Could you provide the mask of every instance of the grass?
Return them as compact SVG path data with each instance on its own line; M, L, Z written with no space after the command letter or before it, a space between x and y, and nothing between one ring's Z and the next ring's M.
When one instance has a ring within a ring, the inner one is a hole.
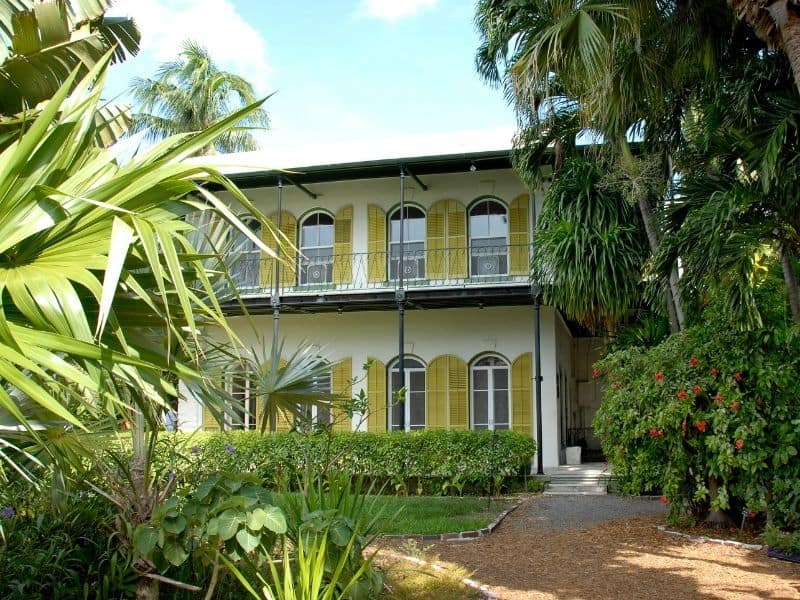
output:
M502 512L512 505L510 501L492 500L490 504L486 499L471 497L386 496L374 496L366 504L372 513L380 515L377 524L377 532L384 534L438 534L481 529L488 526Z
M379 557L377 563L379 567L385 574L385 588L380 596L380 600L459 600L476 599L480 597L479 592L462 584L461 579L469 576L468 572L462 568L455 567L444 572L432 572L416 564L385 557Z

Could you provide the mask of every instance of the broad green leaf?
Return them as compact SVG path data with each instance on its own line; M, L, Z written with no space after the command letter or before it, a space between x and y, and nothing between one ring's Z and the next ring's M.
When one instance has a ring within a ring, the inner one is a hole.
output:
M263 526L277 534L284 534L287 530L286 518L280 508L273 506L268 506L263 509L266 515L266 518Z
M159 536L157 528L147 525L141 525L135 530L133 540L135 549L143 556L149 557L151 553L156 546Z
M173 534L177 535L181 533L185 530L187 522L185 518L181 515L177 515L176 517L172 518L168 518L164 520L161 524L162 528L166 531Z
M174 566L179 566L185 562L189 555L182 545L171 540L165 543L162 551L165 558Z
M232 510L226 510L217 517L218 525L218 536L224 541L231 539L236 533L244 519L242 513Z
M243 550L247 553L252 552L260 543L260 536L252 533L246 529L240 529L235 536L237 541Z

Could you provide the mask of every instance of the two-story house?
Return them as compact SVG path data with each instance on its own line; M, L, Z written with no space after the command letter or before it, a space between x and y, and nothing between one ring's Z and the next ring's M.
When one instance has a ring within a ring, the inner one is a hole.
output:
M532 232L543 191L526 189L511 168L508 150L297 167L284 172L250 170L230 177L297 247L284 258L294 267L277 266L254 248L231 268L250 316L236 327L246 342L254 343L251 322L260 336L271 339L276 303L280 310L279 334L290 350L304 341L321 344L338 364L325 386L339 394L353 377L369 397L369 415L336 427L380 431L432 429L515 429L535 436L534 305L528 267L533 246ZM588 431L599 396L590 374L601 340L581 336L555 309L543 305L540 310L542 444L544 467L554 467L564 460L563 448L581 438L596 446ZM184 398L178 411L184 429L219 429L219 425L195 403ZM231 428L254 428L254 406L250 406L246 390L238 390L240 420L224 425ZM408 390L404 403L393 402L393 391L402 385ZM233 315L240 308L233 302L229 307Z

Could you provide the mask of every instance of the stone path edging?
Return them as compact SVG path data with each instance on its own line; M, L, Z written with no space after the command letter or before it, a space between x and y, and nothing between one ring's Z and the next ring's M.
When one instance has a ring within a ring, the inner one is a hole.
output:
M733 540L725 540L716 538L712 538L704 536L694 536L680 532L675 531L668 529L666 525L658 525L657 528L662 532L671 535L687 539L693 542L702 543L713 543L732 546L750 550L761 550L765 546L760 544L750 544Z
M516 503L498 515L498 517L486 527L478 530L473 530L441 534L411 534L385 535L379 536L385 540L413 540L426 542L447 541L445 542L468 541L473 541L488 536L500 525L503 520L523 503L525 499L519 499Z
M431 563L416 557L400 554L390 550L382 549L379 554L398 560L409 562L438 573L448 573L448 568L437 562ZM482 600L499 600L499 597L491 591L488 585L479 582L470 578L460 578L460 582L464 585L478 592Z

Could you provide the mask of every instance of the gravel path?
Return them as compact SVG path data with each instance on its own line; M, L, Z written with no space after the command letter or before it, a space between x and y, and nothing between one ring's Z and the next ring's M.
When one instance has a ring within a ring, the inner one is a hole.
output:
M521 530L528 531L585 528L605 522L642 516L658 515L664 517L668 508L656 500L645 498L636 498L611 495L597 496L575 496L538 496L527 501L514 512L513 516L502 524L509 530Z
M800 600L800 565L768 559L766 553L725 545L692 542L659 532L656 526L664 522L665 507L657 501L610 496L549 496L530 498L508 517L492 535L474 542L436 543L426 548L426 553L441 561L467 570L475 580L488 585L495 597L506 600L613 600L633 598L640 600L689 600L702 599L733 600Z

